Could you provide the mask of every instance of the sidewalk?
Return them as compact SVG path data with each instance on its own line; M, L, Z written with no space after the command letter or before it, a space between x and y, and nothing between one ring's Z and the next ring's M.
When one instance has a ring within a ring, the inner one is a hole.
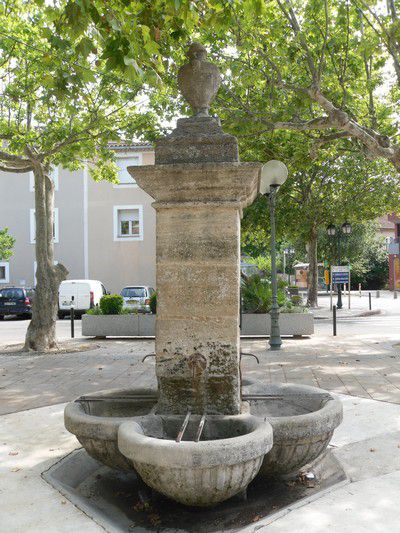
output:
M368 316L379 314L400 315L400 298L394 300L392 292L383 290L379 292L380 297L376 297L377 291L364 291L363 290L361 298L358 291L351 291L350 300L350 310L349 306L348 294L342 293L342 309L337 309L337 318L359 317ZM321 291L318 295L318 309L309 309L314 315L315 319L323 319L332 318L332 311L330 308L330 294ZM337 302L337 294L332 294L332 300L334 306ZM369 292L371 293L371 311L369 308Z

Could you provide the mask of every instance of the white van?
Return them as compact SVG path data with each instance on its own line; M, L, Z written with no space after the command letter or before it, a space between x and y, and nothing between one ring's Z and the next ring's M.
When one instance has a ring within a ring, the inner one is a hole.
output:
M99 304L101 297L107 293L107 292L103 284L97 280L83 280L66 280L61 283L59 289L59 306L58 317L62 318L70 314L71 304L73 300L75 313L79 316L83 314L89 309L93 308L97 304Z

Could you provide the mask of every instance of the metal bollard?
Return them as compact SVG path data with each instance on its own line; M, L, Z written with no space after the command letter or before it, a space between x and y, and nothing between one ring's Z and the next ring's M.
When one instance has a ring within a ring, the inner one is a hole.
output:
M372 310L372 301L371 292L368 293L369 299L369 310Z
M71 324L71 338L74 338L74 295L73 297L72 295L71 300L70 316Z
M380 292L378 289L376 292L376 298L380 298Z
M336 336L337 334L337 320L336 311L337 309L335 304L333 307L333 336Z
M395 287L394 292L394 297L393 295L394 299L397 299L398 295L397 297L397 290Z
M359 284L359 297L361 298L362 297L361 284L360 282Z

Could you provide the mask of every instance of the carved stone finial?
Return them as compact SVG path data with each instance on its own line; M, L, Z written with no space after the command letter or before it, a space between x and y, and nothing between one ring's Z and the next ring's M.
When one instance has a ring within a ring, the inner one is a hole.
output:
M189 63L184 64L179 70L178 75L178 82L179 88L183 96L193 109L195 116L208 116L210 104L217 92L221 81L221 77L218 67L210 62L206 61L207 53L205 47L198 43L192 43L188 50Z

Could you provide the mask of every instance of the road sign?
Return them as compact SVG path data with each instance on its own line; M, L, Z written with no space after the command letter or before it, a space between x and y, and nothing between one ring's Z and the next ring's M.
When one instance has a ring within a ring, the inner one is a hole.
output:
M331 267L332 277L332 283L335 284L347 284L349 283L350 271L350 267L347 265L341 265L339 266L333 266Z

